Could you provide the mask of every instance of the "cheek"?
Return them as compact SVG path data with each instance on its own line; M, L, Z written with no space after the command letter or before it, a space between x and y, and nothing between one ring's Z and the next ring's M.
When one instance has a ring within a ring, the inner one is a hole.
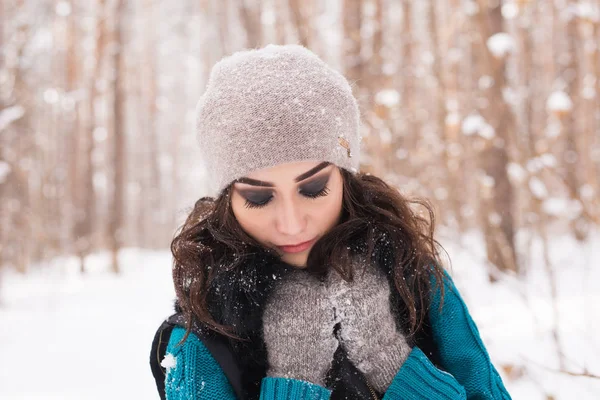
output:
M336 191L331 193L327 196L326 201L318 205L313 216L312 220L317 222L322 232L327 231L337 224L342 210L342 191L340 187Z
M238 195L234 195L231 203L233 214L243 230L250 236L259 242L264 244L268 242L266 235L265 223L266 219L265 217L260 215L261 211L254 209L250 209L245 206L245 200Z

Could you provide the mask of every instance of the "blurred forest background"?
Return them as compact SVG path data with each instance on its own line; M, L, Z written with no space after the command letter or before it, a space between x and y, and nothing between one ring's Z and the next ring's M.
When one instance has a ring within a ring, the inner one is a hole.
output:
M31 262L66 253L84 255L101 248L116 250L124 246L165 248L184 213L182 208L201 192L203 175L194 156L193 111L213 63L239 49L273 43L302 43L342 71L354 85L362 109L366 155L364 169L383 177L409 194L428 197L436 203L441 224L461 232L474 228L485 232L488 260L500 269L521 272L527 267L527 249L515 247L516 232L545 235L568 230L581 241L600 220L598 199L600 160L600 102L598 98L600 54L599 2L565 0L545 1L509 0L502 1L446 0L409 1L377 0L309 1L291 0L202 0L169 2L156 0L18 1L2 2L0 18L0 197L0 265L13 264L24 273Z
M274 43L302 43L344 73L353 84L361 105L366 155L363 168L386 179L406 193L430 198L437 206L439 223L458 234L474 228L484 233L492 280L495 271L526 272L528 247L516 245L516 234L546 236L565 231L582 241L600 221L599 186L600 154L599 1L457 0L340 0L334 1L296 0L92 0L50 1L4 0L0 7L0 265L12 265L25 273L30 263L68 253L83 256L101 248L116 251L122 247L165 248L188 209L201 194L205 177L194 152L194 106L202 92L211 66L222 57L240 49Z
M81 272L86 272L86 257L94 252L109 251L112 271L120 272L117 254L121 248L167 249L174 233L204 189L206 177L195 149L194 110L213 64L233 51L275 43L300 43L313 50L350 79L361 107L365 156L362 168L385 179L407 194L429 198L434 203L441 230L458 241L468 232L479 232L484 240L487 279L525 278L533 262L542 262L554 298L559 267L551 262L551 238L567 236L580 243L591 242L600 222L600 0L151 0L5 0L0 3L0 293L3 267L27 274L34 264L65 255L77 255ZM554 331L559 358L562 354ZM554 303L555 324L559 315Z
M301 43L344 72L353 85L361 104L366 155L363 169L385 178L405 192L434 200L441 224L461 233L473 228L484 232L489 262L500 270L524 273L527 267L527 249L515 246L516 233L545 236L566 231L582 241L600 220L598 199L600 162L600 102L598 98L600 54L599 1L453 0L402 1L386 0L303 1L297 0L203 0L170 2L153 0L41 1L12 0L0 6L0 199L0 265L12 264L25 273L30 263L67 253L83 256L97 249L117 250L122 247L165 248L185 210L202 190L203 173L194 154L193 111L213 63L239 49L274 43Z

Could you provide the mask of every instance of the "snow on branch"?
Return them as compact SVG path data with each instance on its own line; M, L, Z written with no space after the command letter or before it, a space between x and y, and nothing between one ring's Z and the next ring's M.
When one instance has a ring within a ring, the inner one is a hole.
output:
M22 118L25 113L24 107L17 105L18 106L13 106L0 110L0 132L7 128L10 124L19 119Z

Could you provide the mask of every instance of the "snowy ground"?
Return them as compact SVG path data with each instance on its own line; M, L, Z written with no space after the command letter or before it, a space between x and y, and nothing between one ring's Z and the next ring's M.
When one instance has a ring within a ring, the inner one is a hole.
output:
M521 281L508 277L493 285L489 284L483 267L484 247L479 237L467 235L461 238L462 245L445 245L452 259L453 276L471 312L494 362L502 374L513 399L543 400L552 399L600 399L600 380L572 376L556 372L559 368L556 347L552 338L554 322L548 275L543 267L540 243L535 243L529 255L532 263L527 277ZM582 246L569 237L553 238L549 247L557 284L560 347L565 359L565 370L581 373L587 367L589 373L600 376L600 292L597 288L600 277L600 248L594 248L594 244L600 243L600 238L596 236Z
M170 277L171 261L169 252L151 252L129 249L122 253L123 274L117 277L108 272L108 258L104 253L90 257L90 273L81 276L73 259L60 259L23 277L8 271L3 278L0 293L0 351L2 355L0 374L0 398L4 400L158 399L148 364L149 348L155 329L170 311L174 294ZM500 370L514 399L545 400L549 394L556 399L600 399L600 381L555 373L558 358L551 339L552 309L548 296L548 284L544 270L534 269L525 283L508 278L493 286L488 283L480 261L482 245L478 237L464 236L460 244L446 245L453 262L453 275L477 323L494 362ZM595 287L600 280L600 250L589 245L581 246L566 238L553 240L551 249L558 276L561 347L567 360L567 369L580 372L585 365L591 373L600 374L600 294Z
M5 276L2 289L2 305L0 309L0 351L3 356L0 372L0 400L159 399L148 364L149 352L154 333L164 317L170 313L174 293L170 276L171 266L170 254L128 250L123 252L121 259L125 267L122 275L118 277L108 272L108 259L105 254L91 257L89 274L81 277L73 260L57 260L50 266L25 278L13 275Z

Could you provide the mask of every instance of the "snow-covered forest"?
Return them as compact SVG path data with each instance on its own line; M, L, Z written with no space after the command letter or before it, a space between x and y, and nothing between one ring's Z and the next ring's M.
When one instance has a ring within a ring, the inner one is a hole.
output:
M171 286L169 245L174 233L203 191L208 178L195 151L194 108L213 64L233 51L273 43L300 43L314 51L349 78L361 106L364 153L362 169L382 177L408 195L429 198L435 206L438 236L453 262L449 265L513 398L520 399L600 399L600 295L596 285L600 282L600 199L600 0L10 0L0 2L0 325L0 350L5 357L0 373L0 399L155 398L156 394L146 360L154 330L169 312L174 294Z

